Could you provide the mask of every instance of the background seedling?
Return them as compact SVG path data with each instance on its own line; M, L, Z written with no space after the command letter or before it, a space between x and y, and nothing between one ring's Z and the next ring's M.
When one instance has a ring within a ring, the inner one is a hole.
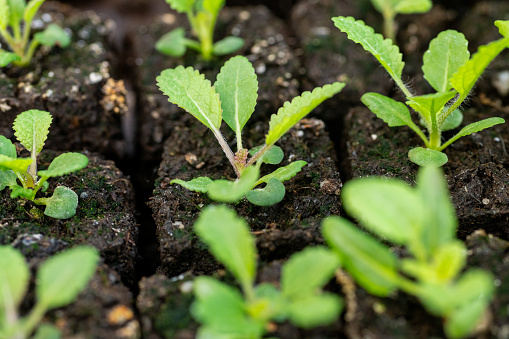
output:
M356 227L346 219L335 217L326 218L323 223L323 235L329 245L337 254L343 266L363 288L374 295L388 297L395 289L400 289L419 298L429 312L445 319L444 328L448 338L459 338L467 336L473 331L486 310L494 292L494 280L490 273L477 269L473 269L463 272L466 261L467 252L464 243L456 238L457 221L444 178L439 168L430 167L419 170L415 189L400 180L372 177L353 180L345 184L341 196L345 210L365 227L379 237L396 245L403 246L410 255L400 260L390 249Z
M266 331L270 320L281 322L287 320L300 327L309 328L330 323L337 319L342 308L342 300L336 295L322 291L321 287L330 280L339 264L337 256L324 247L310 247L292 256L282 267L280 289L268 283L254 284L256 276L257 256L254 238L250 234L248 226L244 220L237 217L233 211L223 206L208 206L202 212L194 227L201 240L206 243L210 251L232 274L240 285L242 293L237 289L208 276L197 277L194 282L196 300L192 306L192 314L202 325L198 332L198 338L261 338Z
M295 161L284 167L279 168L273 172L260 178L259 169L262 163L277 164L283 160L283 152L275 144L289 129L326 99L331 97L342 90L344 84L338 82L304 93L279 109L277 114L273 114L269 123L269 129L264 145L248 150L243 147L241 131L253 113L257 97L258 83L254 69L249 61L244 56L236 56L227 61L221 69L214 86L200 74L192 68L179 67L165 70L157 78L158 87L169 97L169 101L183 108L211 130L218 141L231 164L238 178L235 182L224 180L213 180L207 177L199 177L187 182L179 179L171 181L194 191L207 193L212 199L223 202L237 202L245 196L252 204L263 205L272 205L282 200L285 194L285 189L282 182L291 178L307 163L303 161ZM220 131L222 119L236 133L237 152L234 154ZM253 189L263 183L267 185L262 189Z
M46 192L48 185L47 180L51 177L58 177L84 168L88 163L88 159L85 155L78 153L65 153L58 156L54 159L46 170L37 171L37 157L44 145L52 119L51 114L45 111L35 110L29 110L18 115L14 122L15 135L19 141L31 154L31 158L17 158L16 148L12 142L4 136L0 136L0 191L7 187L11 189L11 198L21 197L30 200L39 205L46 205L44 213L50 217L64 219L74 216L78 202L78 198L75 192L64 186L58 186L50 198L35 198L38 191ZM18 179L22 186L17 184Z
M18 66L27 66L30 62L33 55L36 49L40 44L51 47L55 45L62 47L67 47L70 43L70 38L61 27L55 24L51 24L42 32L36 33L31 41L29 41L32 21L35 15L45 0L30 0L27 4L25 0L0 0L0 35L10 48L12 52L0 49L0 68L12 63Z
M499 21L495 22L504 38L492 42L479 48L471 58L467 48L469 44L462 34L453 30L442 31L431 43L423 58L423 68L424 76L437 93L416 96L406 87L401 78L404 65L399 49L390 39L385 39L362 21L340 16L332 19L337 27L348 35L349 39L362 45L366 51L371 52L386 70L407 99L406 104L412 108L419 114L421 121L428 131L429 139L412 120L409 109L402 103L377 93L365 93L360 100L375 114L390 126L409 126L423 141L426 148L418 147L409 151L409 157L412 162L422 166L428 165L441 166L449 160L442 151L453 142L462 137L505 122L502 118L489 118L466 126L450 139L442 144L442 131L458 127L462 121L462 115L458 108L466 99L476 82L490 62L501 52L509 46L508 21Z
M49 310L61 307L73 302L88 283L95 271L99 260L99 255L96 249L91 247L81 246L59 253L48 259L40 266L36 278L35 304L26 316L20 317L18 309L28 290L30 273L29 268L20 252L9 246L0 246L0 337L22 339L29 338L36 328L37 330L34 338L60 338L58 328L48 324L40 324L45 313Z
M185 38L185 32L184 28L177 28L166 34L158 40L155 47L160 52L167 55L175 57L179 57L184 55L188 47L198 51L202 55L205 60L210 60L213 55L226 55L235 52L243 46L244 41L241 37L229 36L215 43L213 41L214 30L218 14L224 5L225 0L166 0L172 9L180 13L186 13L192 29L198 38L198 42L191 39Z

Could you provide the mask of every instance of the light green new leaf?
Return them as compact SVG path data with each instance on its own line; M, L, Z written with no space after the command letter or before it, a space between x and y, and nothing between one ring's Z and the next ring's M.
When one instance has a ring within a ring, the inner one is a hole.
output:
M9 187L17 184L17 180L16 182L17 177L15 173L11 170L0 170L0 191L2 191L5 187Z
M0 170L12 170L16 172L23 172L27 171L27 168L32 164L32 160L28 158L13 158L3 155L0 154Z
M322 224L322 233L327 243L339 256L341 264L355 279L360 285L370 293L379 296L387 296L398 287L399 276L397 270L397 259L391 251L375 239L364 233L351 223L345 219L337 217L327 217Z
M250 230L243 218L238 218L235 212L224 206L208 206L202 212L200 216L194 225L195 230L201 240L207 244L210 251L218 261L224 264L227 269L232 273L242 286L248 286L253 284L256 271L256 249L253 237L249 234Z
M240 49L244 44L244 39L234 36L229 36L214 43L213 48L213 54L217 56L226 55L230 54Z
M414 124L411 118L408 108L402 103L380 94L370 92L365 94L361 97L361 101L376 115L391 127L404 126L409 126Z
M24 21L28 23L32 21L33 18L41 6L45 1L46 0L30 0L24 9L23 14Z
M252 189L259 176L259 170L254 166L250 166L245 169L240 178L235 181L231 181L222 179L213 181L208 187L208 196L215 201L233 203L237 202L244 197L246 193Z
M447 92L439 92L431 94L424 95L411 97L406 103L415 110L420 113L421 117L426 121L428 129L432 124L432 116L436 118L438 114L451 99L455 97L457 91L451 91ZM440 120L438 123L441 124Z
M290 299L304 298L309 295L314 295L316 291L324 286L333 276L335 271L339 266L340 262L338 256L326 248L321 246L315 247L308 247L292 256L283 266L281 276L281 290L284 296Z
M0 0L0 26L2 29L6 29L7 25L9 24L10 12L7 0Z
M450 81L451 76L457 72L459 68L469 60L470 54L468 50L468 42L463 34L453 30L448 30L440 32L437 37L433 39L423 57L423 64L422 68L425 78L437 92L447 92L452 88Z
M191 11L196 1L194 0L167 0L165 1L169 4L172 9L176 11L181 13L185 13Z
M30 275L29 269L22 254L11 246L5 245L0 247L0 307L4 310L15 311L23 299L27 289Z
M86 246L78 246L55 255L44 262L40 267L37 276L36 294L38 303L42 304L48 309L60 307L68 304L75 300L80 292L84 289L94 274L100 257L98 252L95 248Z
M432 0L398 0L394 8L395 12L403 14L422 13L429 11L432 7Z
M433 259L434 270L436 276L441 283L448 283L454 280L464 267L466 262L467 251L465 245L462 241L454 239L454 240L444 244L435 251Z
M62 47L68 47L71 41L70 37L59 25L55 24L50 24L44 31L34 34L34 39L41 44L45 46L51 47L56 45Z
M509 46L509 38L504 38L492 42L486 45L480 46L477 52L464 64L457 71L450 80L452 87L458 91L462 98L466 97L478 79L492 60L506 48Z
M174 57L180 57L184 55L187 49L186 43L185 32L184 28L179 27L162 36L156 43L155 46L156 50L161 53L167 55Z
M0 51L0 67L4 67L11 63L11 62L16 61L21 59L17 54L1 50Z
M11 158L16 158L17 156L16 148L14 144L8 139L4 136L0 134L0 155L4 155L7 156Z
M191 190L197 192L206 193L208 190L209 185L213 182L213 180L207 177L199 177L193 179L189 181L185 181L180 179L175 179L170 182L170 184L178 184L189 190Z
M14 121L13 128L15 131L15 135L22 145L33 154L38 154L42 149L46 140L52 120L52 116L49 112L33 109L19 114Z
M412 148L408 153L409 160L418 165L422 167L440 167L448 162L448 158L446 154L436 150L420 147Z
M257 98L258 83L254 68L247 58L243 56L235 56L230 59L224 64L219 73L214 86L220 98L223 111L223 119L234 132L240 137L243 128L253 113L256 104Z
M61 334L58 328L53 325L45 323L44 323L40 325L39 325L32 339L59 339L61 338Z
M23 12L25 8L25 0L8 0L10 16L9 23L11 27L19 27L21 19L23 18Z
M299 327L306 328L311 328L332 323L337 320L344 305L342 299L337 295L330 293L324 293L316 295L308 295L307 297L293 301L288 307L289 318L292 323ZM320 266L319 262L314 264Z
M212 14L216 16L224 5L225 1L226 0L202 0L201 4L205 10Z
M361 20L356 20L352 17L345 17L339 16L332 19L336 27L348 34L348 38L353 41L362 45L364 49L372 54L377 59L390 75L397 83L401 82L402 71L404 67L404 63L402 60L402 55L399 50L398 46L394 45L393 44L391 39L386 39L380 34L374 32L373 28L368 26Z
M267 183L266 187L259 189L254 189L246 193L246 199L250 202L255 205L262 206L269 206L273 205L282 201L285 195L286 191L284 186L282 182L273 176Z
M179 66L174 69L166 69L156 78L157 84L162 92L169 97L169 101L184 109L195 117L206 126L210 129L215 132L219 130L222 119L222 114L221 105L218 92L216 93L209 80L206 80L204 76L190 67L186 68Z
M269 179L275 178L282 182L290 179L296 175L307 163L307 162L300 160L292 162L288 165L281 167L277 169L273 172L262 177L255 183L254 187L262 183L268 183Z
M459 127L463 121L463 115L460 109L455 109L450 115L446 117L446 118L443 122L441 128L442 131L447 131L455 129Z
M10 186L11 190L11 194L10 195L11 199L17 198L18 197L22 197L31 200L33 200L34 196L34 190L29 188L25 188L21 186L17 185L12 185L14 186Z
M58 156L52 161L47 170L42 170L38 172L39 176L48 178L51 177L56 177L65 175L69 173L77 171L87 166L89 161L87 157L81 153L69 152L70 153L65 153Z
M424 210L422 201L413 188L408 185L401 180L372 177L357 179L348 182L344 187L342 193L343 206L348 213L360 221L362 225L379 235L394 243L407 245L408 241L420 234L423 227L428 227L424 223Z
M67 219L72 217L75 215L78 202L78 197L76 193L68 187L62 186L58 186L54 191L53 195L49 198L40 198L35 200L34 203L46 205L45 209L44 214L51 217L59 219Z
M505 123L504 119L497 117L493 117L491 118L485 119L468 125L463 128L453 137L441 146L440 150L442 150L455 141L461 137L466 136L496 125Z
M284 156L284 154L280 146L273 145L268 151L266 151L260 160L262 163L273 164L278 164L283 160ZM262 146L258 146L253 148L249 150L249 155L254 156L258 151L262 149L263 145Z
M285 102L283 107L280 108L277 113L272 115L269 124L269 131L266 137L266 144L270 146L274 144L278 140L292 127L309 113L316 107L325 100L340 92L345 85L344 83L337 82L316 88L312 92L306 91L300 96L296 97L290 102Z
M506 21L501 20L497 20L496 22L495 20L495 24L499 29L499 33L504 36L504 37L509 38L509 20L504 20Z

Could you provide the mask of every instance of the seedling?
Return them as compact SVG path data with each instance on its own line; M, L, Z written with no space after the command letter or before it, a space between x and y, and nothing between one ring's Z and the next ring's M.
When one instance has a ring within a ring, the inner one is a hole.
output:
M459 338L470 335L486 310L494 292L494 280L490 273L477 269L471 269L463 273L466 261L467 251L464 243L456 238L457 221L446 183L440 169L435 167L426 167L419 171L415 189L400 180L372 177L353 180L345 184L341 195L344 209L352 216L358 219L361 225L378 236L394 244L404 247L409 256L402 259L398 258L390 249L356 227L346 219L337 217L329 217L323 221L323 234L328 244L337 254L343 266L363 288L374 295L386 297L396 290L400 289L419 298L429 312L445 319L444 328L448 338Z
M203 210L194 227L201 240L207 244L210 252L230 271L241 287L242 293L237 289L208 276L202 276L195 279L194 288L196 299L191 308L192 314L202 325L198 332L198 338L260 338L266 333L269 322L274 320L280 322L288 320L298 327L308 328L327 324L336 320L342 308L342 300L336 295L322 291L321 288L332 278L339 263L337 256L325 247L309 247L302 251L293 255L282 267L280 289L268 283L253 284L256 276L257 256L255 242L245 221L237 217L233 211L224 206L208 206Z
M396 32L395 17L398 14L402 14L423 13L429 11L432 6L432 0L371 0L372 3L377 10L382 14L384 21L384 25L383 32L385 37L395 41Z
M11 49L11 52L0 49L0 67L4 67L12 62L14 65L23 67L29 64L36 49L40 44L51 47L57 45L63 47L67 47L70 43L70 38L61 27L55 24L51 24L43 31L35 34L29 42L32 21L35 15L45 0L30 0L27 4L25 0L0 0L0 35Z
M22 254L17 250L9 246L0 246L0 338L28 339L37 328L34 338L60 338L59 331L55 326L47 324L40 324L45 313L49 310L67 305L74 301L81 291L85 288L95 271L99 260L99 254L95 248L84 246L78 246L55 255L42 263L37 273L36 279L35 304L27 315L20 317L18 310L27 292L30 279L30 271Z
M274 145L288 130L323 101L341 91L345 84L337 82L305 93L286 103L271 118L264 145L248 150L243 147L241 132L254 110L256 104L258 84L254 69L249 61L244 56L236 56L227 61L221 69L214 86L197 71L190 67L186 68L179 66L177 68L164 70L157 78L159 88L169 97L169 101L183 108L211 130L218 141L237 175L237 180L233 182L226 180L213 180L207 177L199 177L187 182L179 179L171 181L194 191L208 193L209 197L217 201L226 202L237 202L244 196L253 204L265 206L274 204L284 199L285 189L282 183L297 174L306 163L305 161L295 161L259 179L259 169L262 163L277 164L283 160L282 149ZM236 134L237 151L234 155L220 131L220 126L223 119ZM262 189L253 189L263 183L267 185Z
M340 16L332 19L340 30L347 33L349 39L362 45L366 51L371 52L386 70L407 99L406 104L415 110L419 115L422 123L428 131L429 139L412 120L408 109L404 104L377 93L367 93L362 96L361 100L370 110L390 126L409 126L423 141L426 148L418 147L410 150L408 155L411 161L421 166L429 165L440 166L447 162L448 158L442 151L453 142L460 138L504 122L504 119L493 117L466 126L450 139L442 144L442 131L454 129L461 124L463 117L459 108L468 96L476 82L490 62L509 45L509 21L496 21L495 24L504 37L481 47L471 58L468 49L468 43L463 34L453 30L442 31L431 43L423 58L423 67L424 77L436 91L436 93L417 96L413 95L401 79L404 63L398 47L390 39L385 39L362 21Z
M10 198L21 197L32 201L38 205L46 205L44 214L54 218L66 219L75 215L78 202L78 195L69 188L64 186L58 186L50 198L36 198L36 194L40 190L44 193L48 188L47 180L51 177L58 177L84 168L88 163L88 159L85 155L78 153L65 153L58 156L54 159L46 170L37 171L37 157L43 148L52 120L51 114L45 111L35 110L30 110L17 115L13 125L17 139L31 154L31 158L17 158L16 146L4 136L0 136L0 191L7 187L11 189ZM21 184L17 183L17 178Z
M197 51L202 55L204 60L210 60L213 56L226 55L235 52L243 46L244 41L241 37L229 36L214 43L213 41L214 29L219 11L224 7L225 0L166 0L172 9L180 13L186 13L192 29L197 36L199 41L185 38L185 29L180 27L173 30L166 34L158 40L155 47L160 52L166 55L177 57L184 56L188 47Z

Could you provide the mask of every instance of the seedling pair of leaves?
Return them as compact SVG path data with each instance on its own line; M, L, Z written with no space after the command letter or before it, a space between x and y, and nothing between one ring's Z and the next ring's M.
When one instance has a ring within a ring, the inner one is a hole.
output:
M406 104L419 114L421 123L428 131L429 139L412 120L409 109L402 103L377 93L365 93L360 100L375 114L390 126L409 126L423 141L426 148L419 147L411 149L408 154L411 161L421 166L431 165L440 166L448 162L447 154L441 152L453 142L462 137L505 122L502 118L490 118L465 126L454 136L442 145L442 131L455 129L461 124L463 117L459 108L468 96L477 80L492 60L506 48L509 47L509 21L496 21L495 24L504 38L492 42L479 48L471 58L468 49L468 43L463 34L453 30L444 31L431 41L429 48L424 54L422 67L424 77L437 93L416 96L405 86L401 78L404 65L399 48L389 39L385 39L362 21L340 16L332 19L337 27L348 35L349 39L362 45L366 51L371 52L386 70L407 99Z
M29 41L32 21L35 15L45 0L30 0L27 4L25 0L0 0L0 35L11 49L11 51L0 49L0 68L12 63L17 66L27 66L30 62L33 55L37 47L42 44L42 45L51 47L57 45L63 47L67 47L70 43L70 38L61 27L55 24L50 24L45 30L34 35L32 41Z
M30 279L30 271L22 254L17 250L9 246L0 246L0 338L29 338L36 328L37 330L33 337L37 339L50 338L60 338L59 330L53 325L40 323L45 313L49 310L67 305L74 301L80 292L84 289L95 272L99 259L99 254L95 248L84 246L78 246L55 255L41 264L36 277L35 305L25 317L19 317L18 309L27 292Z
M329 246L338 254L342 265L365 290L374 295L386 297L396 290L400 289L417 297L431 314L445 318L444 328L448 338L460 338L470 335L486 310L494 293L494 280L490 273L477 269L470 269L462 274L466 261L467 252L464 243L456 238L457 221L445 180L439 168L435 167L421 168L418 174L416 187L412 188L401 180L372 177L352 180L345 185L342 191L343 206L348 214L357 219L361 225L381 238L394 244L405 248L410 256L403 259L398 258L389 248L359 229L348 220L337 217L329 217L323 221L323 234Z
M209 60L214 56L226 55L235 52L243 46L244 41L241 37L229 36L214 43L213 41L214 29L219 11L224 7L225 0L166 0L172 9L180 13L186 13L192 29L198 38L198 41L186 38L184 28L179 27L166 34L157 41L155 47L160 53L175 57L181 57L186 53L187 47L199 51L205 60Z
M257 253L254 239L245 221L237 217L233 211L224 206L208 206L203 211L194 226L196 232L202 241L207 244L209 250L226 268L235 278L243 292L209 276L202 276L195 279L194 288L196 299L191 308L192 314L202 325L198 332L198 338L260 338L266 333L269 322L288 320L298 327L309 328L327 324L336 320L343 306L342 300L336 295L322 291L321 288L332 278L339 263L338 257L333 253L324 247L310 247L293 255L282 267L280 289L268 283L254 284L257 266Z
M169 101L186 110L212 131L230 162L238 178L235 182L224 180L213 180L207 177L199 177L187 182L179 179L171 181L194 191L208 193L209 197L217 201L235 203L245 196L251 203L262 206L275 204L284 198L285 189L282 183L297 174L306 163L305 161L295 161L284 167L279 168L273 172L260 178L259 169L262 163L279 164L284 157L282 149L274 145L288 130L323 101L341 91L345 84L338 82L306 92L286 103L271 118L264 145L248 150L243 147L241 131L254 111L257 98L258 83L254 69L250 62L244 56L236 56L227 61L221 69L214 86L197 71L190 67L186 68L179 66L177 68L164 70L157 78L158 87L169 97ZM237 152L234 154L220 131L222 120L236 133ZM265 183L265 187L261 189L254 189L255 187Z
M57 186L50 198L36 198L37 191L45 192L48 188L47 180L51 177L58 177L84 168L88 163L88 159L85 155L78 153L65 153L58 156L53 160L46 170L37 171L37 157L43 148L52 120L51 114L45 111L35 110L30 110L17 115L13 125L17 139L31 154L31 158L17 158L16 146L4 136L0 136L0 191L7 187L11 189L10 198L21 197L32 201L38 205L46 205L44 214L54 218L66 219L75 215L78 202L78 195L66 186ZM21 184L19 186L17 179Z

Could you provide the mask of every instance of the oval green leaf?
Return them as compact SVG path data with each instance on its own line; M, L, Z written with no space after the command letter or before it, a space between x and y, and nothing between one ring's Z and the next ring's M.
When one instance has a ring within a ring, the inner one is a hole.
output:
M185 30L179 27L169 32L164 35L156 42L155 47L157 51L163 54L174 57L180 57L184 55L187 49L185 41Z
M87 166L89 161L87 157L80 153L72 152L68 152L70 153L65 153L58 156L52 161L47 170L38 171L38 175L42 177L56 177L64 175L73 172L77 171Z
M460 126L463 120L463 115L460 109L455 109L444 121L442 124L441 129L442 131L446 131L455 129Z
M16 172L23 172L27 171L28 167L32 164L32 160L28 158L12 158L8 156L0 154L0 170L12 170Z
M285 195L285 188L282 182L273 176L267 183L265 187L261 189L255 189L247 192L245 195L248 201L256 205L261 206L270 206L282 201Z
M15 173L11 170L0 170L0 191L1 191L6 187L17 185L17 177Z
M296 300L289 304L288 308L289 318L294 325L304 328L311 328L332 323L337 320L340 313L344 306L341 298L335 294L329 293L322 293L324 294L310 295L304 298Z
M67 219L72 217L75 215L78 202L78 197L76 193L72 190L64 186L58 186L54 191L53 195L49 198L41 198L34 201L37 203L46 205L45 209L44 214L51 217L59 219Z
M386 122L390 127L405 126L409 126L413 123L408 108L402 103L380 94L369 92L371 93L366 93L361 97L361 101L379 118Z
M11 311L16 311L26 292L28 285L30 274L29 269L22 254L10 246L4 245L0 247L0 306L4 312L8 310Z
M185 181L180 179L175 179L170 182L170 184L178 184L189 190L197 192L206 193L208 190L209 185L213 182L213 180L207 177L199 177L193 179L189 181Z
M231 54L232 53L240 49L244 44L244 39L234 36L229 36L225 38L214 43L213 48L213 54L218 56Z
M296 175L302 168L303 166L307 165L307 162L301 160L292 162L288 165L281 167L277 169L273 172L264 176L257 181L253 187L254 187L262 183L268 183L269 179L275 178L282 182L290 179Z
M283 160L284 156L283 150L279 146L273 145L269 150L265 152L261 159L262 163L273 164L278 164ZM262 150L263 145L252 148L252 149L249 150L249 155L254 156L261 148Z
M466 136L496 125L505 123L504 119L497 117L494 117L486 119L468 125L463 128L453 137L441 146L441 150L445 149L449 145L461 137Z
M5 51L0 51L0 67L4 67L15 61L20 60L22 59L17 55L17 54Z
M40 43L45 46L51 47L56 45L63 48L68 47L71 41L70 36L61 27L56 24L50 24L44 31L34 34L34 39Z
M412 149L408 152L408 156L411 161L416 164L422 167L429 166L438 167L442 166L448 162L448 158L446 154L439 151L421 147L417 147Z
M52 116L49 112L33 109L21 113L16 117L13 124L13 128L15 131L15 135L22 145L33 154L33 153L38 154L42 149L46 140L52 120Z
M4 155L11 158L17 158L17 154L15 145L8 139L4 136L0 134L0 155Z
M253 187L259 175L259 170L254 166L249 166L244 171L240 179L233 182L231 181L222 179L213 181L208 187L208 196L215 201L233 203L237 202L245 196Z

